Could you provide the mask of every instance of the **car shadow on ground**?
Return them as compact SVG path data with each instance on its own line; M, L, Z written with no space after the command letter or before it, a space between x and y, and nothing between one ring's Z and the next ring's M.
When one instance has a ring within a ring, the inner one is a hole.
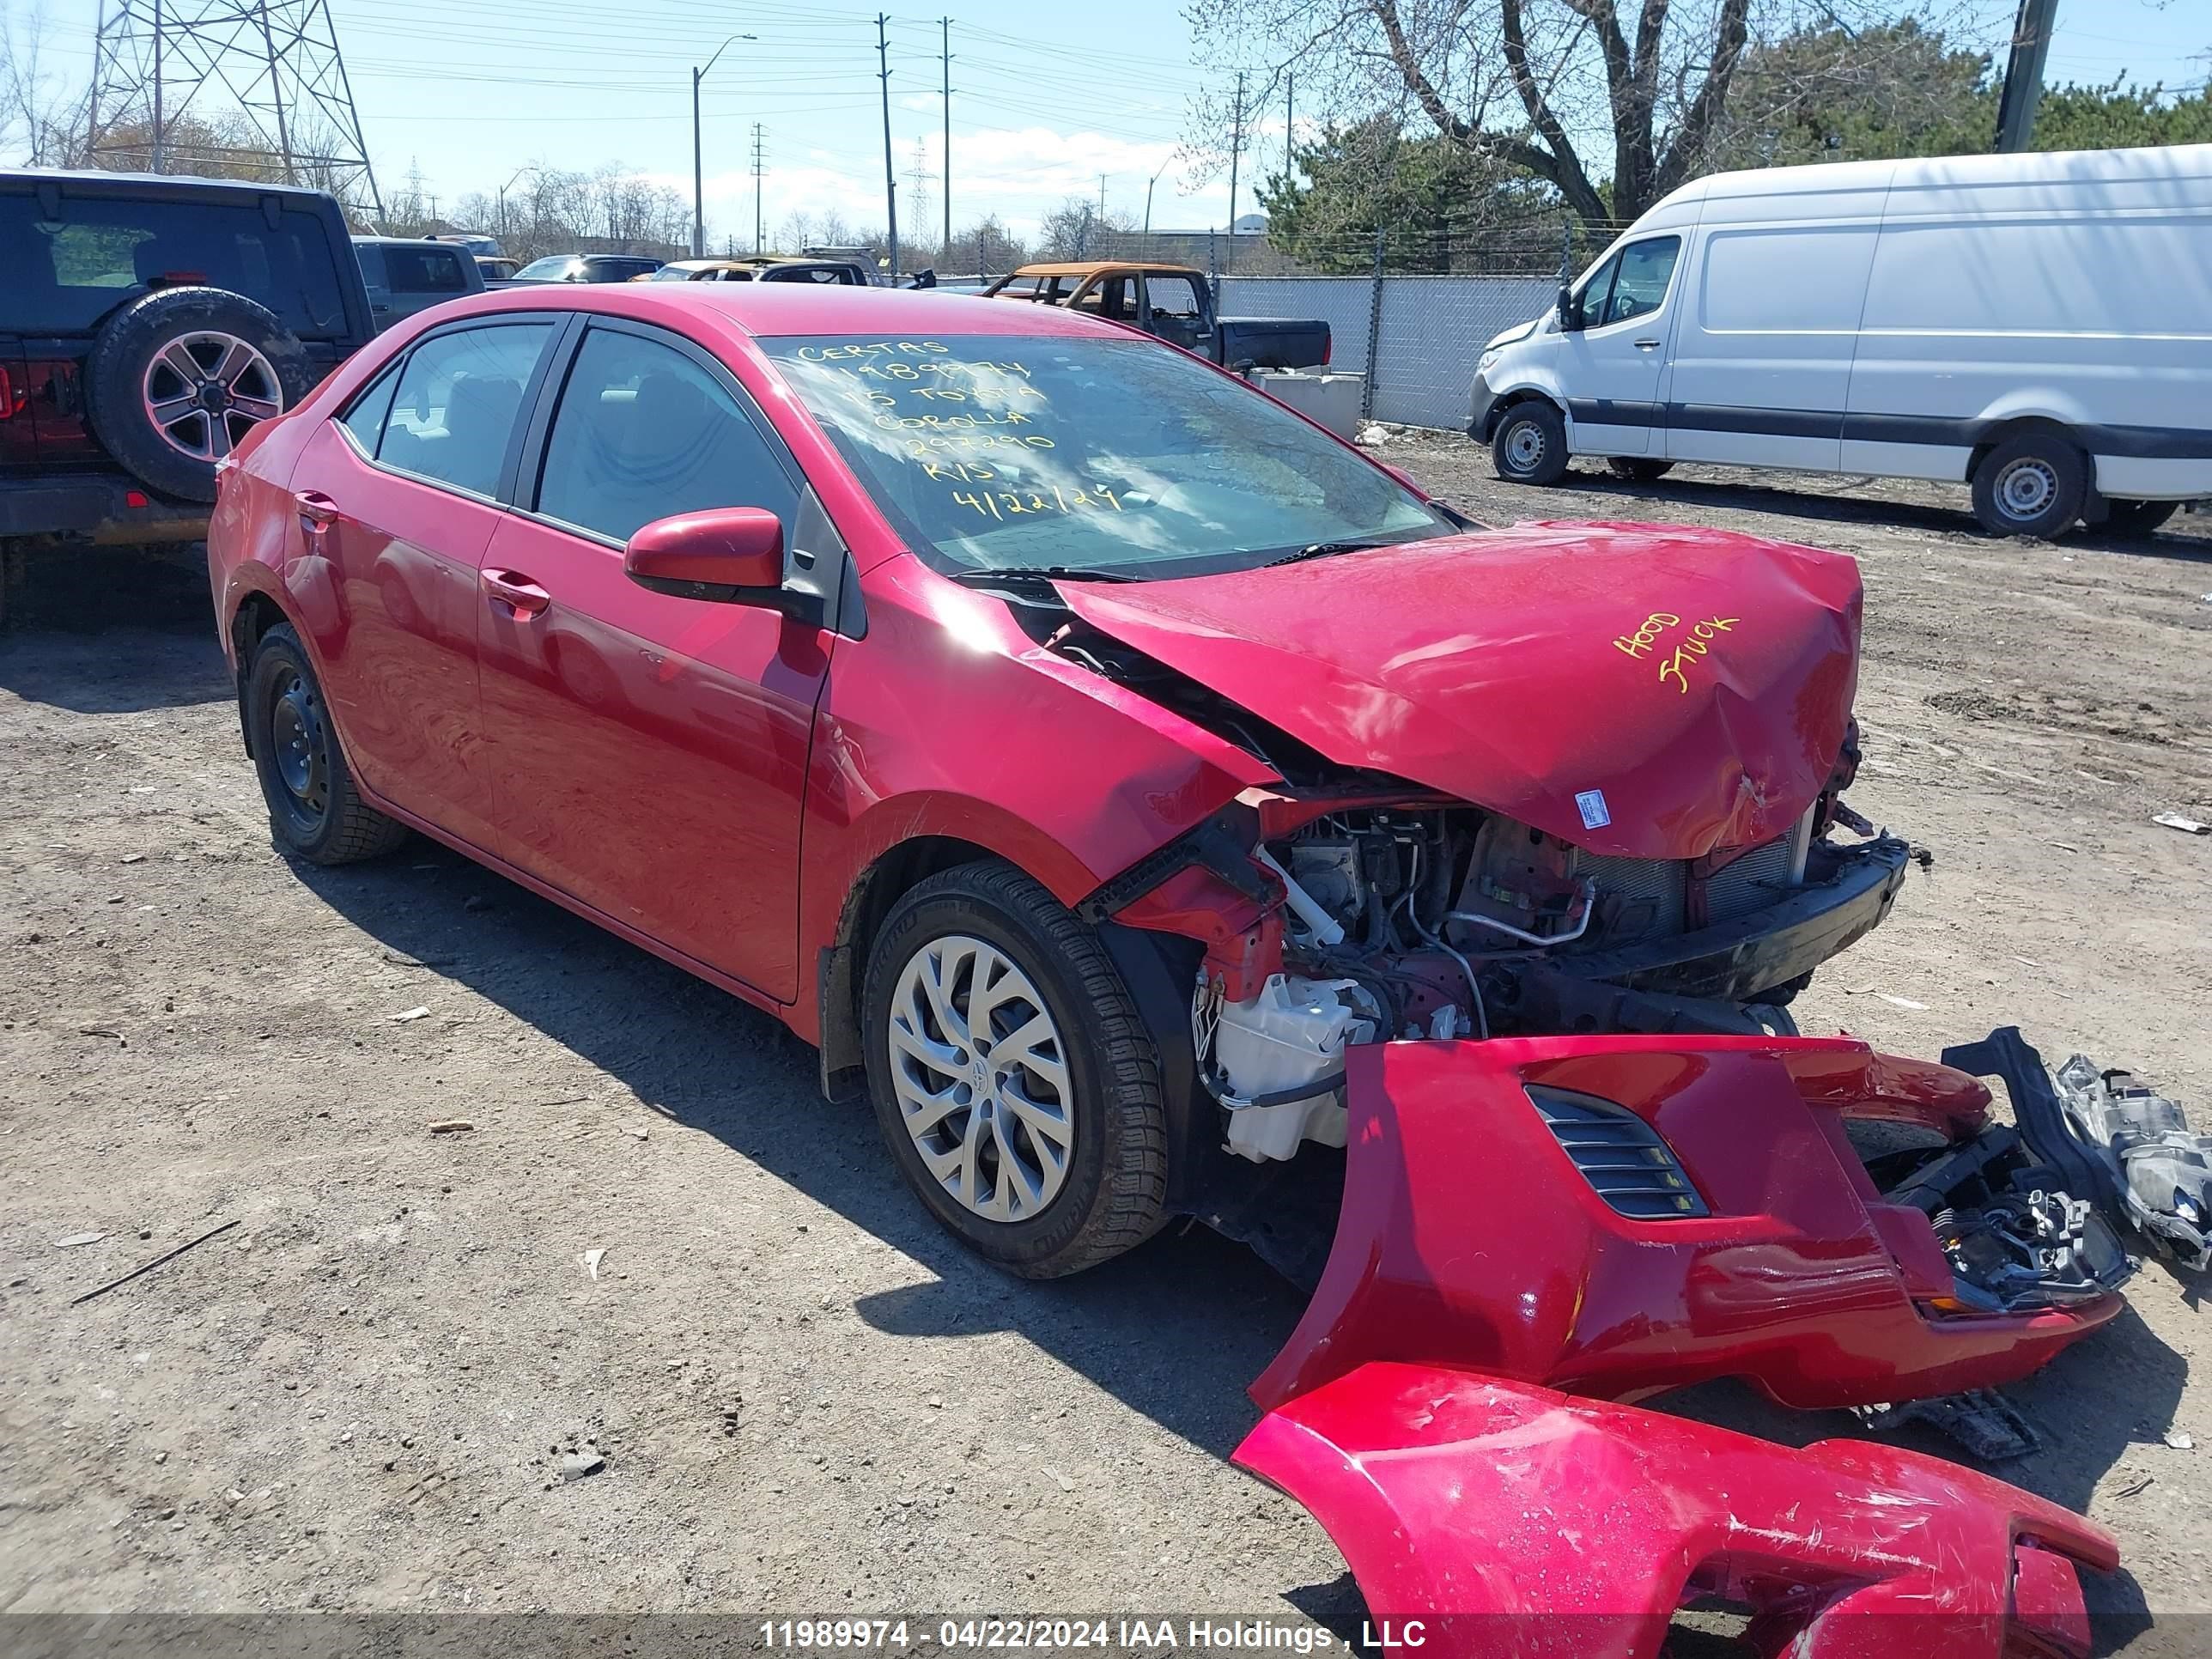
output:
M626 1085L649 1108L699 1130L922 1265L931 1281L860 1298L855 1312L887 1334L932 1337L1011 1330L1199 1449L1226 1458L1255 1419L1244 1389L1292 1331L1304 1297L1242 1247L1180 1222L1131 1255L1071 1279L1024 1284L981 1265L944 1234L901 1182L866 1104L821 1101L814 1054L766 1016L447 850L417 841L382 863L333 870L295 864L295 874L319 897L388 948L469 987ZM2085 1510L2099 1480L2131 1444L2158 1439L2181 1395L2186 1365L2132 1313L2007 1394L2044 1436L2045 1452L1989 1471L2076 1510ZM1967 1462L1956 1443L1925 1430L1874 1435L1845 1413L1787 1412L1736 1383L1715 1383L1668 1396L1663 1409L1790 1444L1863 1435ZM2094 1606L2117 1632L2146 1623L2142 1595L2125 1572L2093 1586ZM1292 1599L1332 1628L1358 1614L1340 1586L1308 1586ZM2038 1410L2043 1401L2087 1402L2060 1417Z
M208 578L196 550L81 548L30 550L21 574L9 593L5 628L0 628L0 688L29 701L80 713L108 714L185 706L228 698L235 692L213 629Z
M1555 487L1592 496L1614 496L1635 503L1655 502L1863 525L1870 528L1918 530L1933 533L1980 534L1960 487L1959 506L1908 502L1892 498L1838 494L1881 482L1869 475L1834 478L1826 488L1742 481L1711 482L1675 474L1650 483L1620 480L1608 474L1574 467ZM2212 562L2212 536L2176 532L2172 525L2151 537L2124 538L2080 525L2059 539L2065 549L2128 554L2195 562Z

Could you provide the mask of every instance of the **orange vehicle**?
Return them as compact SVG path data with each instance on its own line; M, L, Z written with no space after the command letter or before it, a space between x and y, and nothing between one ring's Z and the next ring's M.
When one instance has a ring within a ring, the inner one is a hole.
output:
M1303 368L1325 366L1329 360L1332 336L1325 320L1217 318L1213 287L1206 273L1193 267L1164 263L1095 261L1035 264L1023 266L994 282L983 296L1065 307L1126 323L1223 365L1235 368Z

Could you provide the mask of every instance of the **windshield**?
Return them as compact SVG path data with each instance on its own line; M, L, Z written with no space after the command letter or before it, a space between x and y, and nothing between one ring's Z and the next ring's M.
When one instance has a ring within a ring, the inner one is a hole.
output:
M519 276L534 278L561 278L568 274L574 262L574 256L548 256L529 263L518 272Z
M1322 544L1409 541L1449 533L1446 519L1363 458L1237 381L1150 340L991 335L891 340L866 337L769 337L761 343L910 546L944 570L1058 567L1151 577L1249 567Z

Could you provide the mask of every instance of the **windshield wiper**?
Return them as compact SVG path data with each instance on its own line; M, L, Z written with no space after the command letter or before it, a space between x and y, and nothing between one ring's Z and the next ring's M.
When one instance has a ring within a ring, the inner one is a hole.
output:
M1402 544L1402 538L1389 537L1378 538L1328 540L1311 544L1266 562L1261 568L1272 568L1319 557Z
M987 585L994 581L1008 580L1071 580L1127 583L1140 580L1140 577L1116 570L1056 565L963 568L949 574L951 580L969 585Z

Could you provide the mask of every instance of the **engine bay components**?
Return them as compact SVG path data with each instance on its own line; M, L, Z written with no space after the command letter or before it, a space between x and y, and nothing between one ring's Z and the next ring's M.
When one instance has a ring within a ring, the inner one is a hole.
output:
M1346 1145L1345 1054L1347 1045L1373 1041L1382 1012L1368 992L1350 978L1321 981L1277 974L1269 977L1256 997L1242 1003L1224 1003L1218 985L1200 980L1194 1008L1194 1045L1206 1085L1228 1113L1227 1145L1231 1152L1256 1162L1291 1158L1306 1140L1339 1148Z

